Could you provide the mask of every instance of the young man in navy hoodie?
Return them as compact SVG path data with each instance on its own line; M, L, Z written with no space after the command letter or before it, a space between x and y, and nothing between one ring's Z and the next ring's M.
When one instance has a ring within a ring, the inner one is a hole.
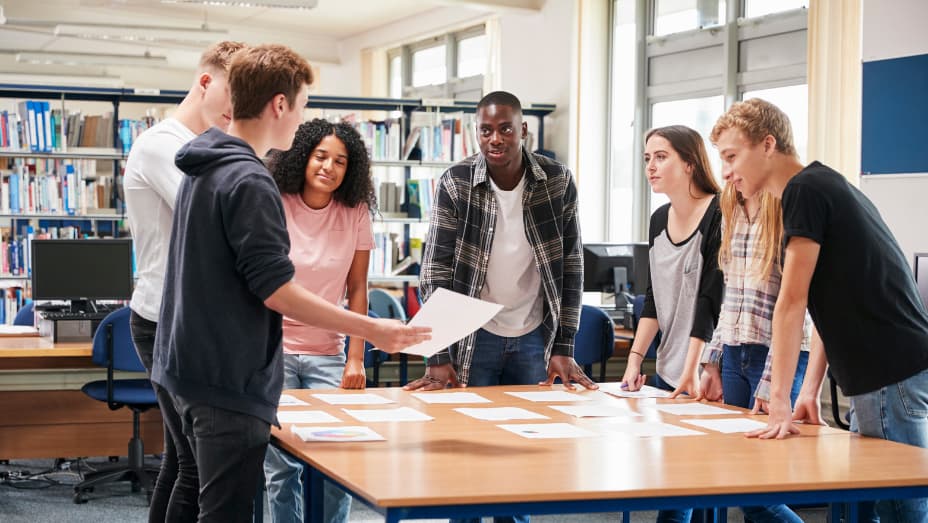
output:
M373 320L332 305L295 284L284 212L277 187L260 159L271 149L289 149L307 101L312 75L308 62L283 45L262 45L235 54L228 73L232 102L232 120L227 134L213 127L187 144L177 153L176 164L185 174L176 200L159 327L156 336L152 380L168 391L183 422L183 434L171 434L175 438L187 437L194 452L200 484L199 522L251 521L253 497L260 483L261 470L282 387L282 314L315 326L365 338L383 350L393 352L428 338L428 330L383 320Z

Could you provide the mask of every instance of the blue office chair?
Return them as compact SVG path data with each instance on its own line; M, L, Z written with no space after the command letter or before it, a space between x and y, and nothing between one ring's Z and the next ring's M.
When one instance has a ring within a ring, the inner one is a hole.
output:
M382 318L388 318L397 319L405 322L407 318L406 310L397 298L383 289L375 288L369 290L368 296L369 302L369 309ZM400 366L399 370L400 378L400 385L405 385L408 380L408 355L400 353L399 358Z
M364 367L373 369L372 380L367 380L367 385L375 387L380 385L379 374L379 369L382 363L388 360L389 354L385 352L377 350L372 350L373 346L369 341L365 341L364 363ZM345 336L345 349L346 357L349 349L350 336ZM380 318L374 311L368 311L368 316L372 318Z
M588 376L592 376L592 363L600 363L599 382L604 382L606 377L606 362L613 353L615 340L614 325L610 317L601 308L590 305L583 305L581 310L579 326L575 339L574 358L579 365L583 366L585 372Z
M34 316L34 302L31 300L27 300L19 310L14 318L13 325L22 326L34 326L35 321Z
M107 379L89 382L80 390L93 399L106 403L112 411L126 406L133 412L133 433L128 445L128 459L126 463L102 469L85 475L83 480L74 487L74 503L83 503L87 501L86 492L92 491L95 485L117 481L131 481L133 493L143 488L150 495L159 469L145 466L143 442L140 437L140 413L157 406L156 396L149 379L114 379L114 371L129 371L144 372L145 368L139 358L131 338L129 323L130 308L124 307L107 315L100 323L93 337L92 350L92 363L107 369Z

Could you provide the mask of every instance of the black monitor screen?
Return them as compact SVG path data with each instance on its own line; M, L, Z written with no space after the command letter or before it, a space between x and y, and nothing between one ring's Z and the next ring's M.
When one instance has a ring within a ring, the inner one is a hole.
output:
M646 292L648 271L648 243L633 243L631 244L585 244L583 250L584 272L584 291L591 292L615 292L614 268L619 267L625 268L625 276L628 287L626 291L636 294L642 294Z
M928 307L928 253L917 253L915 256L915 277L921 298L926 307Z
M131 298L133 287L132 262L132 239L83 239L79 240L32 240L32 286L33 300L51 300L106 299L123 300Z

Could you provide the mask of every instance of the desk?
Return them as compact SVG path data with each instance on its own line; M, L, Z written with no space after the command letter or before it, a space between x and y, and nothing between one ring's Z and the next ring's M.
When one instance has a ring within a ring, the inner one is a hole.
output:
M398 389L371 389L367 390L396 400L395 406L411 406L435 418L432 422L366 423L387 440L382 442L348 443L303 443L288 428L272 430L272 442L309 466L308 490L321 500L322 478L330 478L393 522L401 519L463 517L515 514L581 513L668 508L847 501L863 499L928 496L928 450L855 435L827 427L801 426L802 436L778 441L764 441L704 430L708 435L658 438L637 438L612 435L578 439L540 440L526 439L496 427L497 422L476 420L451 410L461 405L429 405ZM515 390L548 390L538 386L469 388L494 402L482 406L518 406L549 416L551 422L568 422L597 432L617 425L608 419L573 418L547 407L545 403L530 403L503 393ZM310 409L326 410L348 425L360 424L339 409L311 397L311 390L286 391L311 403ZM672 415L662 414L645 404L656 400L631 401L634 409L671 424L693 428ZM597 390L582 393L605 403L619 401ZM321 521L321 504L315 503L307 513L309 521Z
M90 456L124 456L127 452L127 444L132 432L132 417L129 409L110 411L105 404L89 398L79 390L52 390L40 388L36 390L0 391L0 459L73 457ZM33 337L0 337L0 372L8 374L31 370L44 371L49 370L63 375L76 372L87 374L87 369L100 369L91 363L92 344L89 340L85 342L53 343L49 338ZM141 414L141 432L147 454L160 452L163 444L163 430L159 410L153 409ZM92 379L106 379L105 370L92 373Z
M634 331L618 325L616 325L614 329L615 338L614 345L613 357L627 358L634 339Z

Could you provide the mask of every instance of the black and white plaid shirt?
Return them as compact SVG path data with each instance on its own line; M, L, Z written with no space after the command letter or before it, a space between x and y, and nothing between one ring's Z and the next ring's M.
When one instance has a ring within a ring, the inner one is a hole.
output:
M583 283L582 249L578 219L577 190L571 173L565 166L544 156L522 152L527 171L523 200L525 232L541 277L544 300L545 361L553 355L572 356L580 315ZM441 175L433 202L428 235L425 242L419 288L423 300L427 300L434 290L441 287L478 299L485 280L496 220L498 204L490 186L485 157L479 153L452 166ZM428 365L453 363L462 384L467 382L474 349L475 333L429 358Z

